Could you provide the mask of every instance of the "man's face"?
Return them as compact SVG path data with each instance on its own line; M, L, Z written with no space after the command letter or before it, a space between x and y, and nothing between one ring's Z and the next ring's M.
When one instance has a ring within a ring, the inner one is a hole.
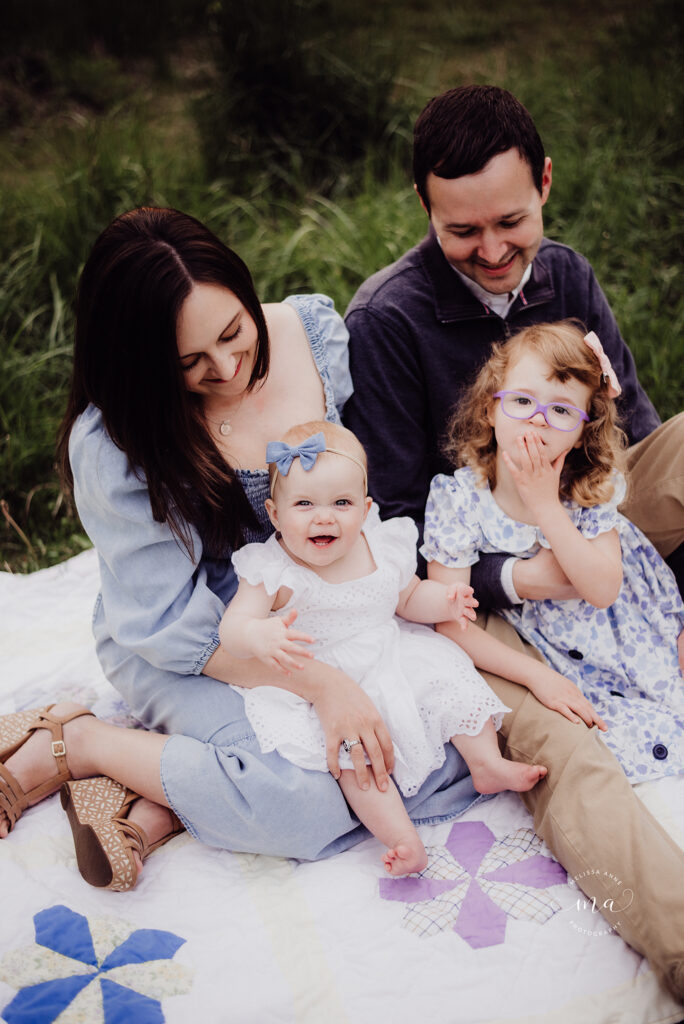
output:
M530 168L516 148L494 156L479 173L452 179L441 178L432 173L428 175L426 186L431 209L429 215L445 256L453 266L490 293L505 294L518 286L525 270L536 254L543 236L542 209L551 188L551 160L547 157L544 164L541 195L535 186Z

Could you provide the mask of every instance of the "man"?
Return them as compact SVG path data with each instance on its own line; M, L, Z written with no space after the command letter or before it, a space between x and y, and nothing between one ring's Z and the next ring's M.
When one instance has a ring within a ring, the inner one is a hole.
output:
M431 477L450 468L440 454L440 439L459 394L488 356L491 345L529 324L575 317L598 335L623 388L619 407L630 443L643 440L659 426L658 416L637 380L634 361L588 262L570 248L543 238L542 210L551 189L552 168L530 115L509 92L490 86L454 89L430 102L416 122L414 148L415 189L431 223L427 238L395 263L364 282L346 311L355 393L345 410L345 421L361 438L368 451L373 492L385 516L410 515L421 524ZM645 531L677 572L681 590L684 586L684 417L679 416L660 434L630 454L630 463L640 462L641 475L633 474L631 495L622 510ZM482 603L499 608L521 597L568 596L567 583L551 555L523 562L492 555L473 577Z
M460 392L488 356L491 346L528 324L574 317L598 335L623 387L619 406L630 443L630 498L622 510L648 533L662 554L681 560L684 537L684 413L663 426L637 379L634 361L588 262L571 248L544 239L542 211L550 192L553 169L529 113L510 93L488 85L454 89L430 101L416 123L414 141L414 187L431 223L427 237L394 264L378 272L361 286L346 312L355 393L345 408L345 421L364 443L369 457L371 491L385 516L410 515L421 524L431 477L449 469L440 454L440 440ZM541 706L528 690L492 676L491 685L512 710L501 727L509 758L548 766L548 776L523 798L543 839L624 939L649 958L667 988L684 1003L684 855L636 798L618 764L595 733ZM575 593L549 550L526 561L491 555L479 562L472 579L481 604L498 608L525 598L571 598ZM615 897L601 872L620 877L634 892L634 901L617 922L609 909ZM486 627L511 646L522 645L514 631L492 615Z

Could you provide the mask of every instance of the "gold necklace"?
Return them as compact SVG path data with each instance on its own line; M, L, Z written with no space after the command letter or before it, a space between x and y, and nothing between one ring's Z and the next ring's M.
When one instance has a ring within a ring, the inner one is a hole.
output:
M209 418L205 412L204 416L207 421L211 424L218 427L218 431L221 436L226 437L230 435L233 430L233 426L229 417L225 417L220 422ZM233 414L233 418L239 410L242 403L242 396Z

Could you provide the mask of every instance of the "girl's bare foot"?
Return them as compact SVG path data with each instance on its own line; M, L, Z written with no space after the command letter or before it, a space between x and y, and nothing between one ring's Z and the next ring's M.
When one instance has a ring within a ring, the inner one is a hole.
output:
M469 766L474 787L480 794L490 794L508 790L516 792L522 792L530 790L537 782L547 774L546 767L539 765L527 765L502 758L498 758L488 762Z
M426 851L417 833L402 836L393 848L387 850L383 857L384 868L390 875L397 877L425 870L428 860Z

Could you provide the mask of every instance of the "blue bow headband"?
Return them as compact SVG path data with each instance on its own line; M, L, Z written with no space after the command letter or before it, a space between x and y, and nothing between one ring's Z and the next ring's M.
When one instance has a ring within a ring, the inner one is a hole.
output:
M268 442L266 452L266 464L274 464L278 472L286 477L295 458L299 458L303 469L308 472L313 468L320 453L327 452L348 458L360 467L364 476L364 487L367 488L366 470L362 462L351 454L332 448L327 447L323 432L319 432L303 440L299 445L291 446L281 441Z

